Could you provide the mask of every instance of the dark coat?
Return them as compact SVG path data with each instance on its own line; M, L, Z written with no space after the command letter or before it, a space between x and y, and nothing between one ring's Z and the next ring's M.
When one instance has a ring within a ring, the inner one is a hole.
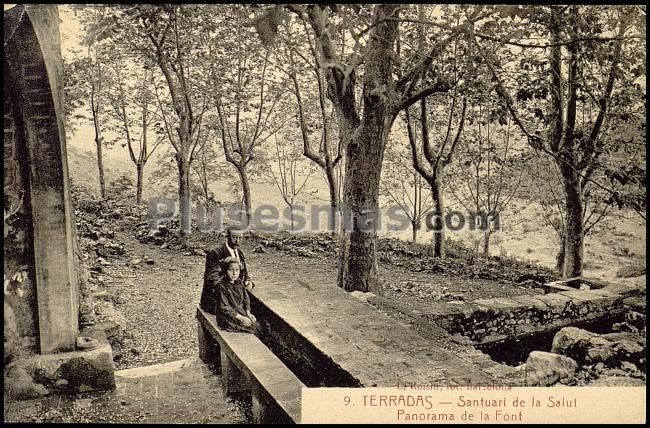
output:
M248 333L261 334L260 325L256 322L246 328L237 318L238 314L246 317L251 308L250 301L250 297L241 279L236 279L232 284L227 277L222 277L216 285L216 306L215 311L217 323L220 328L229 331L246 332Z
M226 265L222 261L231 256L225 242L220 246L207 252L206 257L206 261L204 277L204 281L216 271L220 277L221 276L225 275ZM247 271L244 253L240 248L234 250L239 254L241 266L240 279L244 282L250 279Z
M205 311L212 314L216 314L216 309L218 302L218 283L222 278L217 271L213 271L211 274L204 279L204 284L200 300L200 307Z
M204 276L204 283L200 303L201 308L210 313L215 313L216 291L216 285L225 274L226 266L223 260L231 256L225 242L220 246L207 252ZM239 249L235 249L239 255L241 266L240 279L244 282L250 279L247 271L244 253Z

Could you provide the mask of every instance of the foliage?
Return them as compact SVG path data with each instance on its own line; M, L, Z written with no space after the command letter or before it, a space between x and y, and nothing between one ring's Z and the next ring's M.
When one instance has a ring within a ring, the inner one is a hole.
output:
M113 198L117 199L121 199L128 198L133 191L135 187L133 179L130 176L123 175L109 183L109 193Z
M589 230L587 208L591 202L623 205L627 202L645 219L637 197L623 197L610 178L610 186L603 179L623 170L609 165L616 162L617 152L631 141L642 160L646 151L637 145L643 137L628 139L612 138L609 130L646 109L639 96L627 90L643 72L642 61L645 53L641 41L645 33L645 22L639 15L637 8L622 6L596 7L574 5L570 6L542 6L535 8L536 13L524 18L512 13L513 9L502 10L502 19L493 27L476 29L473 33L475 43L481 52L482 59L496 83L494 89L533 148L551 157L558 168L563 189L563 227L558 265L568 277L581 275L584 237ZM519 33L508 35L509 21L521 21ZM535 38L546 41L542 43L516 41L522 37L529 40ZM602 218L606 210L598 208L595 222ZM632 134L638 136L645 128L637 125ZM632 175L640 176L645 173L638 167Z
M365 5L288 4L284 5L118 5L80 9L88 53L65 65L66 118L74 126L101 112L97 139L105 144L117 137L128 149L132 162L146 161L157 144L168 147L168 161L155 166L154 181L164 181L181 196L207 199L212 184L226 180L224 168L229 163L248 211L251 206L248 180L269 170L272 165L285 165L290 177L300 139L303 154L323 171L336 197L345 175L343 202L354 211L377 203L383 166L383 189L398 189L401 157L385 149L395 118L407 111L416 140L411 159L430 181L443 179L446 190L451 176L471 184L463 187L483 198L483 210L504 210L523 167L538 171L540 191L553 182L555 196L548 192L539 195L545 208L554 210L560 235L566 234L565 214L572 209L566 183L570 176L579 176L578 194L584 236L600 219L619 208L632 208L645 217L645 21L638 8L626 6ZM377 259L372 237L356 234L341 254L341 272L353 272L352 265L372 269L365 259ZM539 157L529 161L512 139L515 126ZM147 130L151 138L151 151L138 144ZM439 173L453 157L456 174ZM179 179L169 179L175 166Z

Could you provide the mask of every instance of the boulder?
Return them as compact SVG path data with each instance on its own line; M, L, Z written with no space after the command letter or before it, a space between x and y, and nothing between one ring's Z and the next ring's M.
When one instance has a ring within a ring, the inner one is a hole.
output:
M84 391L110 390L115 388L114 368L112 361L112 348L101 331L88 328L80 331L81 337L97 343L100 345L90 349L50 354L34 355L19 359L7 366L9 377L16 377L20 382L21 388L16 388L16 381L10 387L5 377L5 393L12 394L14 398L22 399L39 397L49 392L60 391L75 393Z
M42 385L38 383L35 383L33 379L22 367L13 366L7 370L4 381L4 389L7 396L12 399L21 400L38 398L48 394L48 390Z
M601 335L602 338L610 342L610 346L614 349L616 362L623 361L627 361L635 364L639 364L643 365L645 358L646 345L645 340L643 337L637 334L620 332L622 333L612 333Z
M370 292L353 291L349 294L353 297L354 297L363 302L368 303L368 299L371 297L376 296L374 293Z
M555 384L561 380L568 380L574 377L578 370L578 364L571 358L561 355L553 353L538 351L534 351L530 353L525 365L526 386L550 386Z
M645 351L645 340L641 336L628 332L619 332L599 335L585 330L573 327L567 327L560 330L554 337L551 352L558 353L572 358L580 364L593 364L602 363L609 367L619 366L623 360L637 364L643 359Z
M601 339L595 343L591 343L587 349L585 357L585 361L591 363L602 363L606 365L610 365L616 358L617 353L610 342Z
M576 327L565 327L558 331L555 335L552 343L551 352L567 356L572 358L579 362L583 361L592 338L596 337L596 334Z

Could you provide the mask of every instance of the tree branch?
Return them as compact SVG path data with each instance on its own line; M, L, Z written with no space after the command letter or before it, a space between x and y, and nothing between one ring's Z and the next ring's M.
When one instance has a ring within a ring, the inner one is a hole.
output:
M448 81L436 81L435 83L423 89L419 92L407 98L399 103L395 111L400 111L405 109L424 98L436 93L447 92L451 87Z

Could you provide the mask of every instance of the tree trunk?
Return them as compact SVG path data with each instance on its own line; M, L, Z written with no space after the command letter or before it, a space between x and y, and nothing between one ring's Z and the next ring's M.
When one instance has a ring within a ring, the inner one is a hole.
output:
M365 113L364 122L347 146L346 169L346 178L344 188L344 207L349 211L350 221L344 215L339 257L340 258L338 284L347 291L371 292L381 294L382 289L378 276L377 245L376 247L379 207L379 183L384 151L392 121L379 107Z
M338 182L337 178L335 174L334 168L328 167L326 170L326 175L330 196L330 202L333 209L338 209L340 205L338 190Z
M485 233L484 236L483 249L483 253L485 256L489 256L490 240L492 232L492 231L488 229ZM489 228L489 224L488 222L488 226Z
M381 294L382 288L378 276L377 243L377 229L379 225L379 192L382 161L390 130L398 112L397 99L393 77L394 53L393 49L398 33L397 21L385 19L399 17L399 5L378 5L373 20L378 25L369 32L368 53L365 57L363 76L363 119L359 119L359 111L355 105L354 82L345 80L353 76L342 77L339 72L328 73L328 91L332 96L339 120L339 130L343 142L347 142L346 151L346 165L343 204L344 209L350 211L351 225L344 218L344 229L341 237L338 285L346 291L360 291ZM333 58L329 36L320 36L322 52L327 60ZM316 23L320 6L309 10L317 28L322 22Z
M143 97L142 110L142 144L140 148L138 160L136 162L137 175L136 192L136 202L139 206L142 202L143 180L143 171L148 158L148 143L147 126L148 106L146 101ZM133 155L131 159L135 160ZM130 144L130 138L128 143ZM131 147L129 144L129 150Z
M136 166L137 177L136 180L136 204L139 205L142 203L143 179L143 177L144 163L137 163Z
M443 217L444 213L444 204L442 188L442 184L438 178L435 178L431 183L432 195L434 202L432 213L434 217L434 227L432 240L433 254L434 257L443 258L445 257L445 245L444 241L445 237L444 228L444 221Z
M251 220L251 201L250 186L246 166L238 166L237 169L242 187L244 207L243 213L246 218L240 218L240 220L244 226L248 226Z
M289 204L290 212L291 230L293 233L294 231L294 217L293 208L293 204Z
M334 169L330 166L325 168L326 177L330 194L330 202L332 211L332 215L330 219L330 230L335 233L339 233L339 223L337 220L339 216L338 212L340 208L340 203L338 189L338 181Z
M188 236L191 232L191 197L190 174L190 163L185 160L179 155L177 153L176 158L179 174L179 209L180 219L179 224L181 236Z
M581 276L583 268L583 244L584 240L583 207L583 197L580 184L580 176L571 168L567 165L563 165L560 169L562 174L562 179L565 193L566 215L565 229L564 233L565 243L564 248L565 250L563 276L566 278Z
M563 274L564 268L565 253L566 241L563 235L560 240L560 247L558 252L556 256L556 269L558 273Z
M209 188L207 184L208 183L204 181L202 184L203 184L204 202L206 205L207 206L209 202Z
M417 230L419 226L419 222L413 220L412 222L411 220L412 226L412 242L415 243L417 242Z
M106 198L105 179L103 165L103 149L101 136L99 128L99 124L97 122L98 119L96 114L93 114L95 133L95 139L97 154L97 161L99 177L100 193L100 197L102 200Z

